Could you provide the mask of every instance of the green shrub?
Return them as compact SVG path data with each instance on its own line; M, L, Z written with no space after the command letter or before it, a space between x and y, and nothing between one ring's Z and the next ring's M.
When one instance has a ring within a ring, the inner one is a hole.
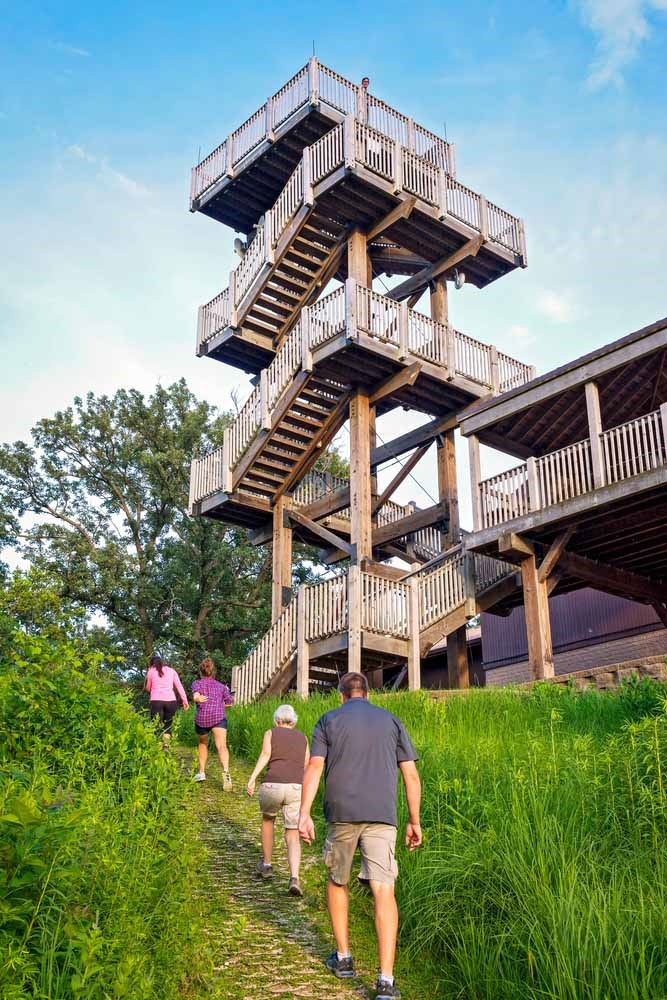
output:
M161 751L152 727L132 709L125 694L100 671L96 657L80 643L14 631L10 638L5 628L0 657L0 996L5 1000L32 997L50 1000L175 997L188 974L201 922L191 898L191 879L196 849L187 796L176 763Z
M480 690L435 703L426 694L379 696L374 700L403 718L418 750L424 792L423 811L425 847L411 855L400 852L401 876L397 887L402 916L401 946L415 957L428 952L440 966L440 997L485 1000L653 1000L667 996L667 719L664 687L644 681L608 693L578 692L546 684L530 689ZM230 742L233 752L255 757L278 700L230 709ZM295 704L300 715L299 725L309 736L319 714L338 703L334 695ZM407 817L400 797L401 823Z

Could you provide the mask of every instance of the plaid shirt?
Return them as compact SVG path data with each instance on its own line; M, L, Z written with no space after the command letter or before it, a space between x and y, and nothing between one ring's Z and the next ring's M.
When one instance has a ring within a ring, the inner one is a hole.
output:
M201 727L211 727L224 720L226 716L225 706L233 704L234 700L229 688L224 684L211 678L201 678L192 683L192 692L207 696L208 700L204 703L197 703L195 718L195 723Z

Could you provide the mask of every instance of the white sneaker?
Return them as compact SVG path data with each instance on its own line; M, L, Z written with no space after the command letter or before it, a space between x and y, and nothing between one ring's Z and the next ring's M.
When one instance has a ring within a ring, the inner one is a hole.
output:
M223 773L223 790L227 792L231 792L233 787L232 777L228 771Z
M193 776L193 781L198 782L202 782L206 780L206 776L204 772L198 772Z

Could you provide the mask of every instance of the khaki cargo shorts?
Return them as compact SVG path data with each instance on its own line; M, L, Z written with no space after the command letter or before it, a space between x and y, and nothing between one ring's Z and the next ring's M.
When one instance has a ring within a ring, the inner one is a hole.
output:
M281 810L285 829L297 829L301 797L301 784L277 783L262 783L259 788L258 794L259 806L264 817L274 819Z
M323 852L323 860L328 870L330 879L336 884L348 885L355 851L358 847L361 855L360 878L385 884L393 885L399 872L395 857L395 849L397 832L396 827L381 823L330 823L327 827L327 834Z

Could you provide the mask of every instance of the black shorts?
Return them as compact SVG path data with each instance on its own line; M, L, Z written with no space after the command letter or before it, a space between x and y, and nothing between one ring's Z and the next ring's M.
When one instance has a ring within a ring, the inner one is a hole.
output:
M226 718L210 726L202 727L195 723L195 730L198 735L205 735L209 733L216 728L222 728L226 730L229 726Z
M178 708L178 702L175 700L168 702L164 701L150 700L150 715L151 719L158 717L162 728L165 733L171 733L172 723Z

